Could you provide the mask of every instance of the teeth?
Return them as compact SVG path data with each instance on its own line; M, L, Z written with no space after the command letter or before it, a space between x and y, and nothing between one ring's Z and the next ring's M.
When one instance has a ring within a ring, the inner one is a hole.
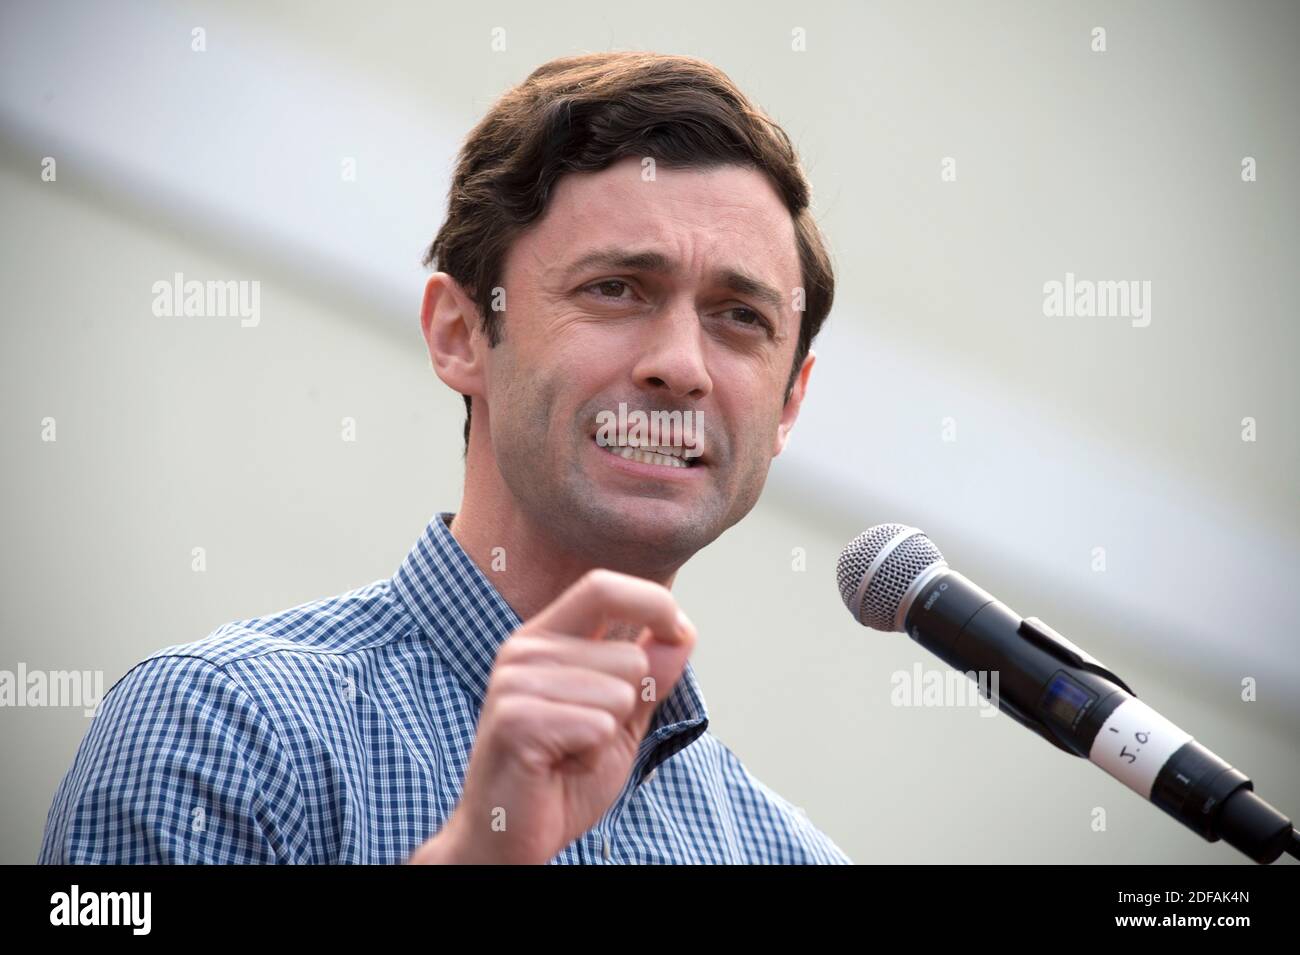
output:
M620 447L608 446L603 446L605 450L627 460L632 460L647 464L677 468L686 468L691 466L677 456L681 453L679 449L661 449L667 453L627 446Z

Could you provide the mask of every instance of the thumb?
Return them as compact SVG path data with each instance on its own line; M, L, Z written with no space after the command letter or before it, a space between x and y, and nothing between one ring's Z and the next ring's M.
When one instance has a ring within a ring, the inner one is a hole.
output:
M646 653L649 663L649 672L638 691L638 703L628 723L639 742L648 729L659 705L668 697L679 680L696 643L697 635L694 625L681 613L678 619L679 642L671 642L658 638L649 627L644 628L637 642Z

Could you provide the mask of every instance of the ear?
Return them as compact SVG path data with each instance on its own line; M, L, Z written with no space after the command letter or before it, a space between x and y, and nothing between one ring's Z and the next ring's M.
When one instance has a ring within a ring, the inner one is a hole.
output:
M421 324L432 366L439 378L452 389L463 395L484 397L482 350L485 344L480 327L478 309L457 282L448 273L436 272L427 281L421 309Z
M780 455L785 448L799 412L806 390L810 374L816 358L815 352L810 350L803 363L797 376L789 398L786 402L779 422L773 452L773 457Z

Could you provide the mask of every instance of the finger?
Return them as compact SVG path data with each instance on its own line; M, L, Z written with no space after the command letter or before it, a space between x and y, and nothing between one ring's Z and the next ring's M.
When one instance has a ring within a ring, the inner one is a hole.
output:
M498 694L516 694L605 710L622 723L632 714L638 699L636 690L630 682L607 674L583 668L560 665L510 665L494 670L491 680L493 690Z
M643 649L635 643L593 641L565 634L533 633L515 633L503 644L495 666L545 664L580 667L605 673L636 685L649 672L649 660Z
M614 738L622 723L605 710L529 696L515 695L502 698L494 709L492 716L495 726L491 734L494 739L510 741L510 749L517 751L522 748L540 751L548 763L554 765L567 756L580 756L588 751L606 746Z
M655 639L668 643L680 643L684 629L688 626L670 592L659 584L607 570L595 570L586 574L525 625L530 632L536 629L570 634L592 640L599 640L613 622L622 622L651 628Z
M655 711L677 685L684 671L688 659L695 647L697 636L694 626L688 621L681 643L669 644L654 639L653 635L647 631L637 643L645 652L649 662L649 672L642 682L635 711L629 721L629 726L639 739L644 736L653 719Z

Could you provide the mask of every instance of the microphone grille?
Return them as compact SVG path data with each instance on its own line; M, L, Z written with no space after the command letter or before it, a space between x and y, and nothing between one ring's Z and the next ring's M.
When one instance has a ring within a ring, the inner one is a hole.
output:
M856 537L842 550L837 563L837 582L842 600L858 622L873 629L889 632L902 629L895 624L901 604L910 587L929 568L944 561L942 554L923 532L907 525L893 523L874 526Z

